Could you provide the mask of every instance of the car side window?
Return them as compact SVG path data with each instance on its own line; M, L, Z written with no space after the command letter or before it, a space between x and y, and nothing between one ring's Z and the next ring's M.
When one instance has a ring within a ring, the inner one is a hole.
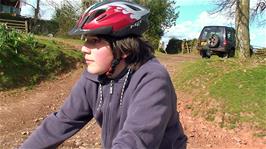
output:
M213 30L205 30L202 34L201 38L203 39L207 39L211 37L211 36L215 34L219 36L221 36L221 33L219 31Z
M201 35L201 39L207 39L208 38L208 34L209 32L205 30L204 30Z

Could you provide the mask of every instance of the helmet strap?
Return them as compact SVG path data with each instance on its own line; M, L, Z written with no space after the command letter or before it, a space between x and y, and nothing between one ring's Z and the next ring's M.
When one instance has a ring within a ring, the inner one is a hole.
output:
M117 59L113 59L111 66L107 72L106 71L106 76L109 76L113 74L115 70L115 67L119 64L121 59L119 58L115 58Z

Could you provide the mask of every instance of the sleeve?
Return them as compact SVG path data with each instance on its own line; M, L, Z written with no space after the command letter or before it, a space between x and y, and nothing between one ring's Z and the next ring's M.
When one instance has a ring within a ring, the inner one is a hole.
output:
M38 149L55 148L61 144L65 140L73 135L81 129L88 121L92 119L92 111L86 98L86 94L85 83L86 82L85 77L82 77L75 85L72 90L71 93L59 111L52 114L47 117L42 123L27 139L22 145L19 149Z
M167 125L172 113L173 107L173 103L171 97L172 91L172 87L170 79L165 75L156 75L152 74L147 75L145 79L143 79L134 94L133 98L134 98L129 107L126 120L122 129L114 140L112 145L112 149L123 149L127 148L136 149L144 148L151 149L155 149L159 147L163 138Z

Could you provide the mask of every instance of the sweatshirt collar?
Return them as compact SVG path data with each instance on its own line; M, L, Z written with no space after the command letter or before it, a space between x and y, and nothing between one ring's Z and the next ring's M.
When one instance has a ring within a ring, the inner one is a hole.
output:
M112 80L114 80L116 82L120 82L119 80L125 76L128 71L128 70L127 66L126 68L124 68L120 74L114 78L110 79L112 78L108 78L104 75L95 75L90 73L86 70L85 69L84 73L87 79L92 80L90 81L97 82L102 84L106 84L108 83Z

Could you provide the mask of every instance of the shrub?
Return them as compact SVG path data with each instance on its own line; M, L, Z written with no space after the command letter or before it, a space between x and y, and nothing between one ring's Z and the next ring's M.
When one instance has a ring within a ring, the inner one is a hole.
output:
M166 48L166 52L170 54L179 53L182 51L182 40L178 40L178 39L173 38L171 39L170 39L168 43Z
M75 62L79 61L79 58L75 58L68 55L61 51L59 46L47 45L47 44L39 41L32 36L34 35L20 33L16 31L6 29L4 25L0 25L0 80L0 90L28 85L33 85L37 83L41 80L50 77L51 75L59 73L75 66Z

